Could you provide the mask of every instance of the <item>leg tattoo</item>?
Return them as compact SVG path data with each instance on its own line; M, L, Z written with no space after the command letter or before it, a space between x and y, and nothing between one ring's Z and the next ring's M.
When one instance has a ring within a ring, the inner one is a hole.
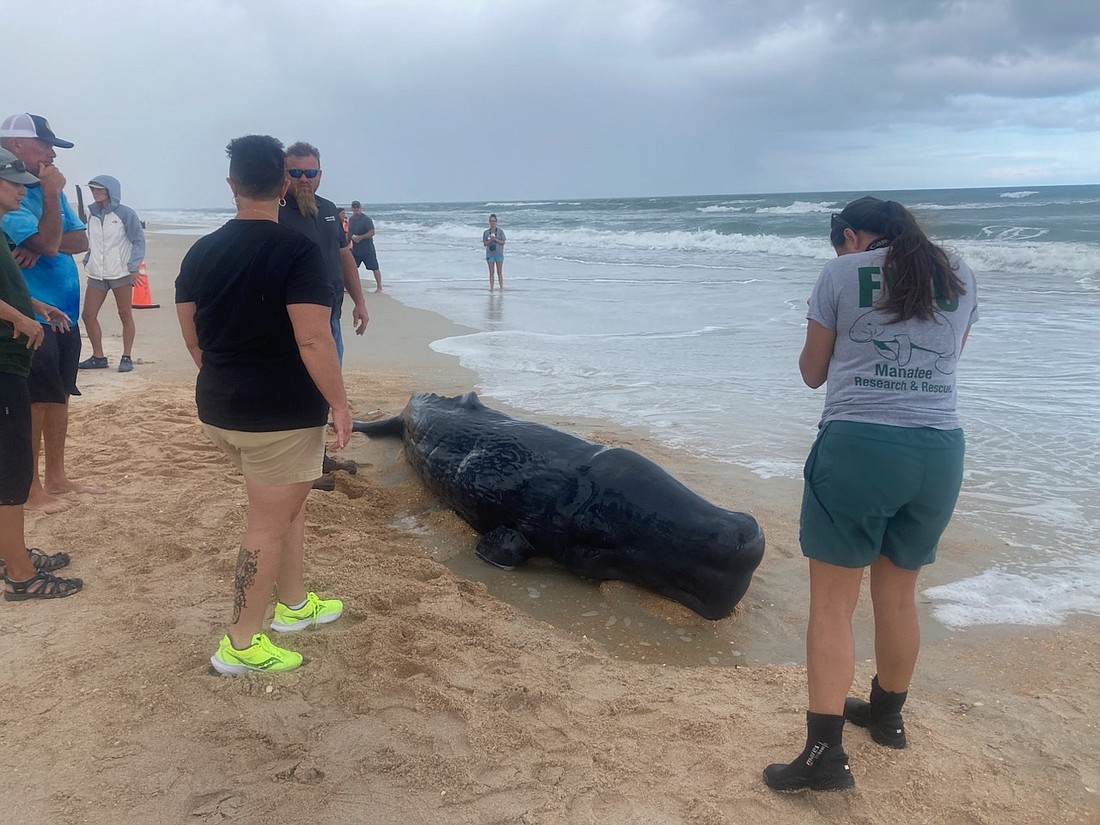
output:
M255 581L257 570L257 561L260 550L250 551L242 547L239 552L236 566L233 614L232 623L236 623L239 619L242 610L246 605L246 599L245 592Z

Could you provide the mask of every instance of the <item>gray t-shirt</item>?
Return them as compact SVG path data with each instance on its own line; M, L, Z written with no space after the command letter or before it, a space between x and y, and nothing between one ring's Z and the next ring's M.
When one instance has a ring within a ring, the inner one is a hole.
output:
M504 253L504 243L499 243L495 244L491 243L485 246L486 257L503 257ZM495 238L503 242L507 239L503 230L498 227L494 230L486 229L483 233L483 243L490 239L490 233L495 233Z
M826 264L813 290L807 318L837 333L828 371L826 400L820 426L835 419L907 427L954 429L959 426L956 410L956 367L966 331L978 318L976 280L966 263L951 259L966 290L953 304L939 299L934 300L934 319L928 322L915 319L893 324L891 315L873 306L884 295L885 283L881 269L886 249L840 256Z

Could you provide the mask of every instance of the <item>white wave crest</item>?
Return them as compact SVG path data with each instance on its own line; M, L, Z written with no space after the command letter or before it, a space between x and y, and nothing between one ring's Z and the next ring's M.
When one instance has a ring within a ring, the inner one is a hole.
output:
M1021 190L1023 191L1006 192L1001 194L1000 197L1005 198L1016 199L1025 198L1039 193L1038 191L1032 190Z
M756 210L756 214L781 214L785 215L830 213L838 210L841 206L836 202L832 201L816 202L796 201L792 204L785 206L764 207Z
M1061 625L1070 613L1100 615L1100 597L1095 586L1100 569L1097 557L1080 569L1022 574L993 569L960 581L923 590L923 595L939 603L932 608L934 616L947 626L956 628L989 624L1015 624L1039 626Z

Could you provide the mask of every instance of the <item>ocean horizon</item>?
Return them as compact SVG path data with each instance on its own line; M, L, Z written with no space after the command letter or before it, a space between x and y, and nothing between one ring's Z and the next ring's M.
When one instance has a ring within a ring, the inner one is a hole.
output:
M714 461L745 467L759 476L798 478L815 434L825 392L804 387L796 369L805 329L806 300L823 264L834 255L828 241L829 215L866 192L796 193L635 198L512 200L443 203L363 204L377 226L376 242L387 293L404 303L433 311L477 332L433 342L433 348L456 357L479 376L478 391L539 414L593 417L644 430L659 441ZM1005 549L975 576L923 591L937 619L952 628L983 624L1058 624L1074 613L1100 615L1100 499L1096 479L1100 469L1100 376L1091 332L1100 313L1100 185L870 192L912 208L931 237L961 255L977 274L981 319L973 329L958 370L959 413L968 439L966 473L956 516L990 531L1005 542ZM139 212L157 231L203 234L232 216L228 209L146 209ZM504 293L489 291L480 235L493 211L507 235Z

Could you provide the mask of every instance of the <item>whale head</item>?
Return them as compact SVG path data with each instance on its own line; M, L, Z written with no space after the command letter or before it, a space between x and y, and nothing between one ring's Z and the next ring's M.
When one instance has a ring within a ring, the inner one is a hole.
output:
M632 581L680 602L709 619L725 618L742 598L763 555L765 540L760 526L751 515L719 508L704 499L649 460L627 449L607 449L595 455L583 474L577 493L588 498L576 508L566 566L592 578Z

